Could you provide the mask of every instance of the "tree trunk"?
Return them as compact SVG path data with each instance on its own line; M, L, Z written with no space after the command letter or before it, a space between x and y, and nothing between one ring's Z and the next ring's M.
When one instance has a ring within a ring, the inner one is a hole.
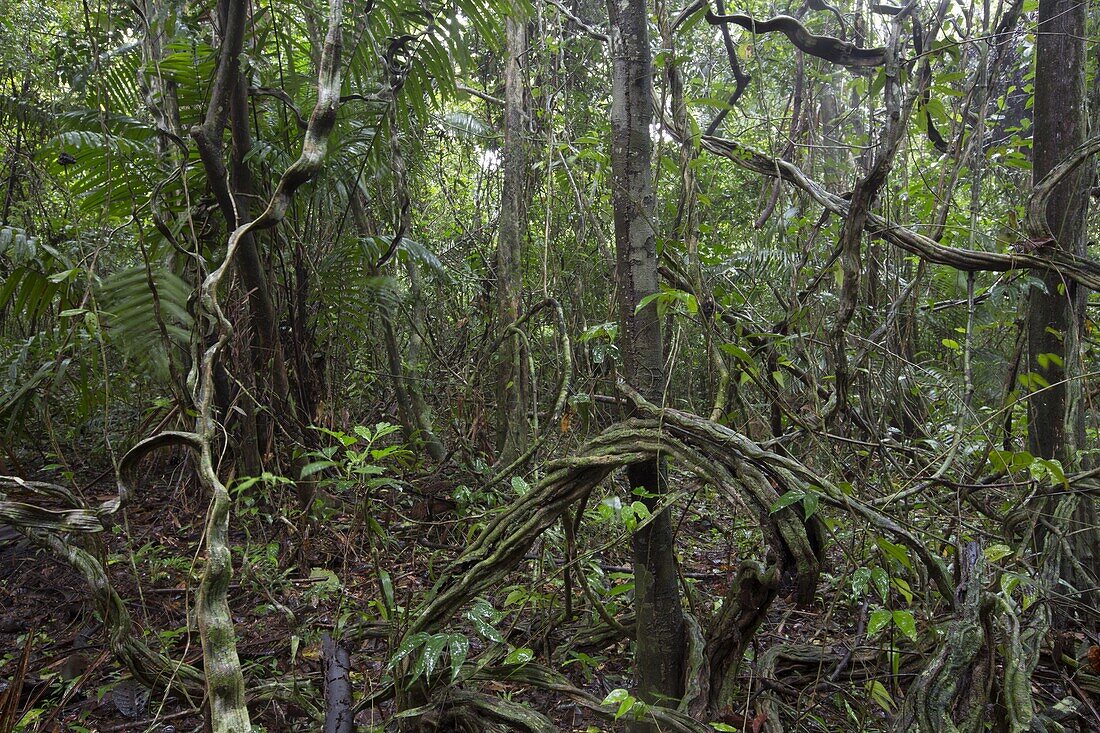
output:
M1068 154L1085 140L1085 5L1067 0L1044 0L1040 3L1034 104L1033 179L1037 183ZM1079 288L1050 272L1043 277L1046 293L1037 288L1031 290L1028 330L1028 370L1042 377L1050 386L1034 392L1029 398L1029 446L1032 453L1045 458L1072 459L1066 450L1079 434L1083 437L1083 422L1066 426L1068 392L1078 386L1066 384L1064 361L1075 356L1065 349L1079 318ZM1086 165L1056 188L1050 200L1047 217L1058 248L1083 255L1087 198ZM1055 354L1056 359L1047 359L1046 354Z
M218 7L222 36L218 67L204 121L190 130L211 187L229 230L251 220L248 207L252 197L252 183L245 159L251 147L248 119L247 83L241 70L240 59L248 16L248 4L239 0L219 0ZM277 411L283 412L291 396L283 351L278 336L278 316L257 243L250 232L242 236L237 253L237 266L248 294L249 320L253 333L253 367L256 385L274 392ZM259 452L266 452L275 434L271 426L258 430ZM230 120L233 148L229 169L224 159L224 130ZM246 456L252 448L246 447Z
M421 445L432 459L440 463L446 456L445 447L434 431L432 415L424 399L417 375L411 373L419 362L420 333L425 327L426 320L418 267L411 258L405 258L405 268L409 281L411 308L410 314L411 332L408 348L402 356L392 308L383 302L379 307L379 318L386 350L387 367L393 384L399 419L405 439L411 445ZM356 193L352 202L352 213L361 236L375 236L375 231L367 216L369 198L361 180L356 185ZM405 186L403 173L396 173L398 187ZM401 216L407 220L401 226L404 231L409 225L407 208Z
M652 402L663 404L664 376L661 331L655 301L638 311L638 302L658 290L658 264L653 226L655 207L651 170L652 69L645 0L608 0L613 68L612 91L612 194L616 246L617 294L620 324L619 345L626 380ZM684 619L679 597L672 528L668 511L663 511L634 535L635 594L637 611L636 676L639 697L649 702L675 701L683 695ZM628 475L631 487L645 489L644 501L653 507L664 490L662 466L656 460L629 466ZM638 730L651 730L650 726L642 725Z
M526 190L527 156L526 146L525 61L527 50L527 22L518 3L506 20L506 37L504 137L503 159L504 173L498 234L497 263L497 311L501 328L505 328L519 318L522 287L522 254L527 212ZM497 439L500 463L507 466L524 451L529 434L528 407L530 388L524 363L522 343L513 338L507 338L502 347L502 362L497 382L498 424Z
M1078 466L1077 452L1084 440L1079 358L1086 291L1051 272L1043 276L1045 291L1036 288L1031 291L1027 333L1028 371L1042 378L1049 386L1032 379L1028 407L1029 451L1038 457L1061 460L1067 472ZM1034 109L1033 178L1037 183L1087 138L1087 121L1085 111L1086 5L1068 0L1040 0L1039 13ZM1096 600L1096 512L1092 501L1085 496L1063 495L1059 486L1055 496L1040 497L1038 510L1055 522L1054 515L1072 518L1073 527L1054 527L1054 532L1067 534L1067 542L1059 542L1044 523L1039 523L1034 545L1046 553L1045 562L1059 566L1061 580L1080 595L1074 598L1082 607L1091 607ZM1047 221L1056 241L1051 246L1079 255L1085 255L1086 217L1094 166L1085 164L1056 188L1047 208ZM1067 617L1053 618L1055 628L1066 628L1070 622ZM1073 501L1077 506L1055 509L1062 501Z

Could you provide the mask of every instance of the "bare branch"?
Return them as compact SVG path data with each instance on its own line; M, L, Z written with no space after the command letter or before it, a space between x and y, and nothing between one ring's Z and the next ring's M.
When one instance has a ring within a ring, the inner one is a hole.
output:
M875 213L868 213L866 227L867 231L904 250L936 264L945 264L965 272L978 271L1004 272L1021 269L1055 273L1091 289L1100 289L1100 263L1068 252L1046 249L1041 254L1029 252L1002 253L947 247L924 235L894 223ZM704 136L701 141L703 148L714 154L724 157L744 168L768 176L778 176L801 189L819 204L838 216L847 217L850 206L849 201L825 189L822 185L805 174L799 167L788 161L771 157L734 141L713 136Z
M456 89L461 92L474 96L494 105L503 107L505 103L503 99L493 96L489 94L462 84L456 84Z
M712 25L736 24L756 34L764 33L779 32L787 36L794 45L805 53L848 67L863 68L883 66L885 58L885 48L861 48L852 43L828 36L819 36L812 33L793 17L782 15L759 21L746 14L716 14L708 9L706 19Z
M1032 245L1047 246L1054 244L1055 238L1050 229L1046 213L1048 202L1056 187L1082 164L1100 151L1100 135L1086 141L1075 149L1034 187L1028 199L1026 213L1026 228Z
M609 36L583 20L577 16L557 0L547 0L548 3L556 8L570 21L587 35L604 43L609 43L610 39Z

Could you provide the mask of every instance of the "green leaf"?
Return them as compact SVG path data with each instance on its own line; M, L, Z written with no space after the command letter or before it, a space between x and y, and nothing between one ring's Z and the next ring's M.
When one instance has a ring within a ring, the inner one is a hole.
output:
M807 494L798 489L794 489L783 494L771 507L769 512L773 514L793 504L803 500Z
M895 560L901 565L907 569L912 569L912 564L909 558L907 549L901 546L895 544L881 537L876 537L875 542L879 549L888 557Z
M382 589L384 606L389 612L396 608L396 604L392 579L389 573L385 570L381 570L379 574L380 584Z
M309 463L301 468L300 478L303 479L313 475L328 468L338 466L337 462L330 460L317 460Z
M804 511L804 517L807 521L817 513L819 507L820 499L818 495L814 493L809 493L804 496L802 503Z
M1036 391L1040 389L1048 388L1050 385L1049 381L1041 375L1035 372L1027 372L1029 373L1019 375L1018 380L1022 386L1030 391Z
M388 668L393 669L427 640L428 636L427 632L418 632L407 637L401 644L391 658L388 664Z
M605 698L602 704L607 705L618 705L617 711L614 716L615 720L619 719L633 708L636 700L627 690L619 688L611 691Z
M884 628L891 621L892 615L890 611L886 609L876 609L870 616L867 628L867 635L872 636L876 634Z
M867 682L866 688L871 697L885 712L890 713L896 706L892 697L884 685L879 680L872 680Z
M902 633L912 641L917 642L917 632L916 623L913 614L907 610L895 610L892 615L893 621Z
M374 441L397 432L402 428L398 425L385 422L375 424Z
M994 471L999 472L1009 472L1018 470L1022 470L1031 466L1035 459L1031 454L1025 451L992 450L989 455L989 462Z
M881 567L875 567L871 572L872 582L880 598L884 604L887 600L889 595L890 580L889 575L885 569Z
M1069 483L1065 475L1060 461L1056 459L1046 459L1038 458L1032 466L1033 472L1037 474L1035 478L1041 478L1042 471L1035 472L1034 468L1040 468L1048 474L1051 480L1052 485L1059 486L1067 490L1069 489Z
M425 643L423 652L414 669L422 669L424 675L428 677L432 675L436 668L444 650L447 646L451 636L450 634L434 634L427 639Z
M891 583L898 592L903 598L907 604L912 603L913 595L911 588L907 581L902 578L891 578Z
M1052 364L1060 367L1064 367L1064 361L1061 356L1055 353L1041 353L1036 356L1039 366L1045 370L1049 369Z
M451 682L453 684L460 674L461 668L468 656L469 646L469 639L464 635L455 633L450 635L448 645L448 649L450 658Z
M630 694L627 689L617 688L609 692L602 702L601 705L616 705L622 702L623 700L631 698Z
M1004 544L995 544L984 549L983 553L988 562L996 562L1013 554L1013 549Z
M504 663L510 665L523 665L530 661L534 658L534 651L527 647L518 647L510 652L505 658Z
M853 572L851 581L853 592L858 596L864 594L868 589L871 578L871 569L865 566L861 566Z
M499 643L506 642L497 629L483 618L469 614L468 618L479 635L488 640Z
M639 314L646 306L655 301L661 296L661 292L651 293L640 300L635 309L634 315Z
M737 345L728 343L719 344L719 348L726 353L751 366L755 366L755 362L749 352L745 349Z

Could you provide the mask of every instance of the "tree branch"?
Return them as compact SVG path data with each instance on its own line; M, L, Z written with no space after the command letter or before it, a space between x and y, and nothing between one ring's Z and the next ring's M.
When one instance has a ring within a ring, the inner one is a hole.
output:
M1055 244L1055 238L1050 229L1046 212L1049 199L1057 186L1083 163L1100 151L1100 135L1086 141L1076 148L1060 163L1045 176L1034 188L1028 199L1026 213L1026 227L1032 246L1049 246Z
M558 9L564 16L588 36L604 43L609 43L610 39L608 35L597 29L577 16L557 0L547 0L548 3Z
M819 36L812 33L793 17L782 15L759 21L746 14L717 14L708 9L706 16L707 22L713 25L736 24L756 34L779 32L785 35L799 49L809 54L843 66L858 68L878 67L883 65L885 60L885 48L861 48L852 43L828 36Z
M965 272L978 271L1004 272L1022 269L1044 272L1053 272L1091 289L1100 289L1100 262L1059 250L1045 249L1041 254L1029 252L1000 253L943 246L931 238L896 224L875 213L868 213L866 225L867 231L904 250L936 264L948 265ZM743 168L772 177L778 176L801 189L827 210L841 217L848 217L850 202L826 189L790 161L771 157L732 140L705 135L701 141L702 147L713 154L726 158Z

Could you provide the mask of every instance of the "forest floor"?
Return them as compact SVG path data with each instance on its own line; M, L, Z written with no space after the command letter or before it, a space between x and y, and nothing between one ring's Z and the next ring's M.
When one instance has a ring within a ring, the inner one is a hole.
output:
M303 544L292 521L271 521L278 504L258 491L238 495L233 520L235 575L229 597L246 677L312 686L320 695L322 633L340 627L351 655L352 683L359 695L368 696L382 684L389 654L379 569L388 573L397 607L414 607L441 566L458 554L478 527L485 507L467 506L460 512L446 496L460 481L407 477L406 492L387 489L367 503L335 505L309 527ZM94 617L86 584L76 572L0 526L0 680L10 680L30 634L30 659L18 710L28 713L26 731L201 731L202 716L170 696L154 697L128 678L108 652L102 625ZM813 606L800 610L789 597L777 598L752 646L753 659L774 645L792 641L828 649L833 660L798 678L810 686L772 685L792 730L882 730L922 656L918 653L878 654L874 661L849 651L913 647L891 638L867 642L867 600L852 595L843 576L853 565L836 549ZM199 637L188 616L202 563L197 555L205 506L194 485L177 473L147 486L106 538L111 579L149 645L196 666L202 664ZM530 649L534 659L562 671L573 683L601 699L614 689L632 687L629 641L602 625L573 580L573 621L562 621L564 541L548 533L533 549L508 586L489 599L497 611L490 622L511 647ZM680 538L681 568L692 611L706 624L726 590L739 562L752 553L753 528L701 493L673 520ZM609 610L628 622L631 576L629 540L621 531L594 542L583 568ZM569 701L502 681L482 684L482 690L524 702L551 718L564 731L622 730ZM315 730L307 711L284 703L254 701L250 707L255 722L268 731ZM769 687L753 683L753 664L745 664L743 688L756 690L739 709L724 711L721 721L730 729L758 732L764 727L754 695ZM360 731L382 724L393 712L392 701L359 713ZM487 643L462 619L453 625L471 637L471 657ZM841 676L832 674L847 655Z

